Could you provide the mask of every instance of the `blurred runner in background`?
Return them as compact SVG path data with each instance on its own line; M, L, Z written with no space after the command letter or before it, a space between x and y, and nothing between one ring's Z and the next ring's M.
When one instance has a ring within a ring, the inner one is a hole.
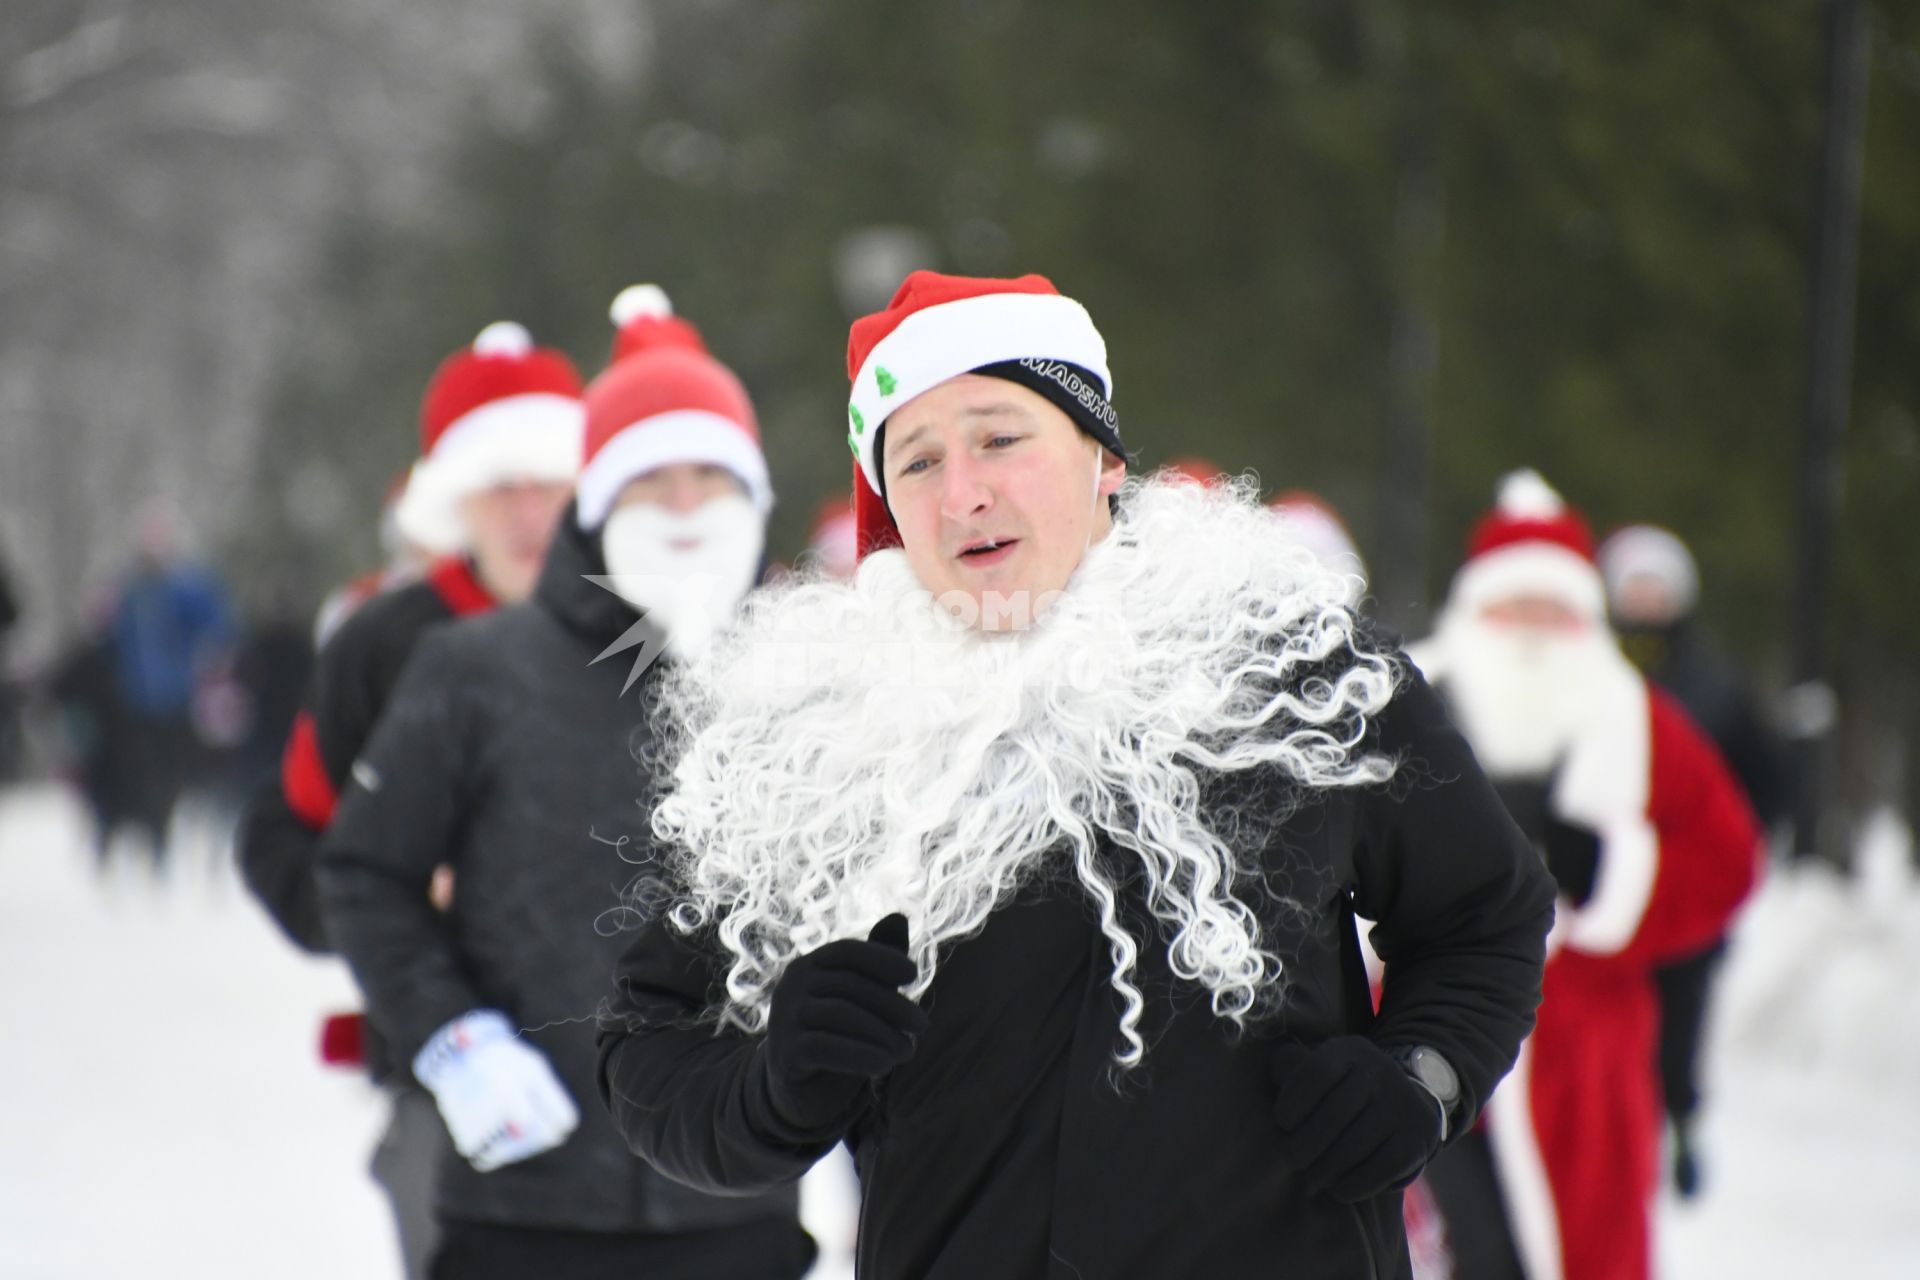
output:
M1609 609L1623 651L1649 679L1673 696L1714 742L1745 792L1764 833L1785 815L1788 803L1785 752L1738 670L1709 643L1696 619L1700 577L1690 549L1672 532L1648 524L1616 530L1599 548L1599 563L1607 589ZM1698 1056L1715 971L1725 955L1724 935L1699 952L1657 970L1661 1013L1658 1056L1664 1103L1673 1139L1671 1173L1681 1197L1690 1198L1700 1189L1701 1172L1694 1121L1701 1102Z
M1425 1178L1445 1222L1461 1280L1643 1280L1653 1265L1651 1209L1658 1183L1661 1104L1654 1062L1657 1016L1654 969L1717 938L1756 880L1761 840L1749 805L1714 747L1672 698L1650 685L1626 660L1606 624L1606 598L1587 525L1536 473L1524 470L1504 480L1496 508L1477 525L1431 639L1409 650L1443 696L1519 826L1535 843L1558 885L1559 903L1536 1028L1486 1111L1484 1126L1431 1164Z
M315 872L319 847L353 763L373 734L401 671L423 634L454 618L481 613L530 595L578 469L584 426L580 380L569 358L556 350L536 347L522 325L499 321L441 364L428 386L422 410L422 450L396 514L411 540L443 554L419 580L377 596L355 610L326 645L284 754L279 778L256 790L240 831L238 854L247 883L292 942L315 955L332 950L320 913ZM432 1101L357 1014L328 1020L321 1049L328 1061L365 1065L393 1100L391 1121L374 1158L373 1173L393 1202L408 1277L423 1277L436 1242L433 1203L435 1173L448 1140ZM443 874L434 891L442 909L453 890Z

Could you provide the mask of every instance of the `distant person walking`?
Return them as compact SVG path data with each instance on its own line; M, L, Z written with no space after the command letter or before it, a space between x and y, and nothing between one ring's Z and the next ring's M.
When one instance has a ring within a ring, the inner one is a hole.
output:
M226 590L212 571L189 558L178 516L165 505L153 504L141 515L136 565L122 585L107 630L119 713L112 718L107 754L125 804L118 818L150 841L156 868L164 866L168 818L201 757L193 722L194 700L205 679L229 657L237 635ZM115 833L102 831L103 850Z
M1788 802L1783 748L1757 705L1742 674L1708 642L1696 620L1700 576L1690 549L1673 533L1651 525L1633 525L1618 530L1600 546L1599 563L1606 584L1609 610L1623 650L1647 678L1673 696L1716 744L1765 831L1784 816ZM1697 1063L1713 978L1727 947L1724 934L1700 951L1659 969L1655 975L1660 997L1659 1066L1665 1107L1673 1137L1672 1174L1678 1192L1689 1199L1699 1191L1702 1177L1694 1122L1702 1100Z

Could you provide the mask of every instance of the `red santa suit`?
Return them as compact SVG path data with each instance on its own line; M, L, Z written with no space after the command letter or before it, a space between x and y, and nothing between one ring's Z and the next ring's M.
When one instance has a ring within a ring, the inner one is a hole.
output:
M1549 777L1545 805L1552 819L1598 837L1592 891L1579 903L1561 897L1535 1030L1488 1107L1484 1124L1516 1252L1530 1280L1644 1280L1652 1271L1651 1211L1658 1183L1661 1106L1655 1063L1658 1009L1652 969L1717 939L1754 884L1761 864L1759 828L1738 785L1710 742L1672 699L1648 685L1623 657L1605 628L1602 589L1584 522L1530 471L1508 479L1499 508L1479 526L1434 638L1414 651L1429 677L1440 684L1490 777ZM1564 609L1558 634L1489 615L1514 601L1549 602Z

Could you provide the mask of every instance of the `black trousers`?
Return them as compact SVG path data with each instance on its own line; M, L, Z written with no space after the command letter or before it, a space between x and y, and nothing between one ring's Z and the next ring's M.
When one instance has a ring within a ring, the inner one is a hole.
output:
M151 838L156 863L164 862L169 822L174 806L193 776L201 748L191 726L184 717L158 717L129 712L120 718L108 751L115 776L109 780L119 801L113 819L143 829ZM103 842L111 837L111 831L102 833Z
M1700 1101L1697 1064L1712 981L1727 947L1724 939L1699 954L1658 969L1655 974L1660 1004L1658 1067L1667 1114L1677 1122L1687 1121L1697 1109Z

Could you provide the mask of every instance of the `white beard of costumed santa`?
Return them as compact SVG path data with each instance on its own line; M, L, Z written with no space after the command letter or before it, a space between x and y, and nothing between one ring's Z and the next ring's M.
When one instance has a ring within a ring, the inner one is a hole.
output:
M1490 1103L1484 1119L1517 1252L1531 1280L1636 1280L1651 1268L1650 1206L1656 1185L1660 1116L1654 1052L1656 1013L1651 966L1697 949L1719 936L1755 875L1757 833L1744 799L1712 748L1672 701L1649 687L1620 651L1606 624L1604 592L1586 525L1536 473L1519 471L1503 483L1497 508L1477 526L1434 635L1407 652L1441 691L1489 777L1547 783L1551 819L1593 833L1599 849L1591 890L1582 902L1560 898L1536 1030ZM1550 602L1578 625L1531 627L1487 617L1487 609L1516 601Z
M1113 984L1123 1000L1121 1064L1140 1061L1142 995L1131 980L1140 947L1164 944L1175 974L1208 990L1216 1015L1239 1022L1269 1001L1283 962L1263 946L1241 859L1200 812L1198 774L1277 766L1304 788L1383 781L1392 765L1359 749L1369 717L1387 705L1397 681L1393 660L1368 645L1345 606L1347 583L1288 541L1246 486L1205 487L1157 480L1129 483L1112 533L1090 548L1063 595L1027 630L991 633L967 627L920 586L899 549L872 552L849 583L806 575L749 597L740 622L701 660L671 675L659 695L675 771L654 817L656 833L681 852L674 922L688 930L712 922L730 958L721 1017L755 1031L765 1025L772 988L791 959L834 939L862 936L884 914L906 914L921 995L933 981L943 945L976 933L995 909L1042 875L1069 878L1093 904L1110 947ZM1119 849L1163 938L1137 937L1122 915L1118 878L1097 846Z

